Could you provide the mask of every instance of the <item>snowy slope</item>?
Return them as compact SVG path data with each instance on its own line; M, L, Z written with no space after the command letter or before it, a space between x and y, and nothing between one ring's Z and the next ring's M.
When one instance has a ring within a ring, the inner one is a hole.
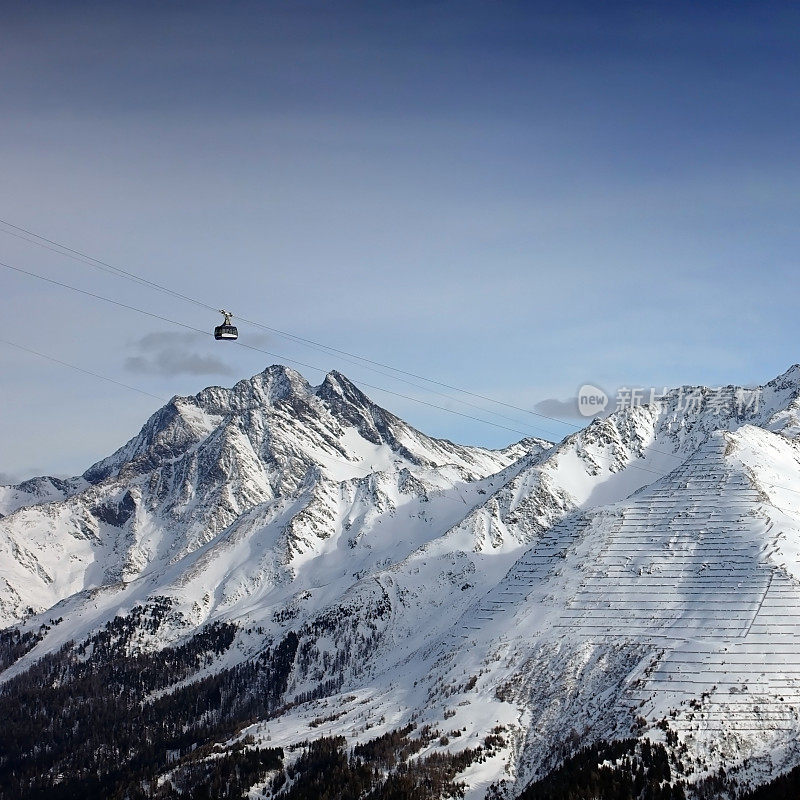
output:
M205 672L250 659L292 631L301 641L285 690L288 712L243 731L273 745L289 745L313 735L341 734L356 743L411 722L458 735L432 741L422 753L474 747L499 725L503 741L464 774L471 798L482 798L491 783L510 797L558 762L566 742L639 735L668 743L690 781L724 768L762 777L800 762L800 632L793 613L800 600L800 370L797 365L738 404L736 386L719 393L700 387L677 388L653 404L616 412L553 446L533 439L499 452L463 447L427 437L373 404L343 376L333 373L317 388L286 368L274 367L228 390L214 387L192 398L177 398L150 419L137 437L54 495L50 491L0 520L0 607L9 623L33 607L25 631L60 616L38 645L0 676L4 681L68 640L80 641L112 618L156 598L166 598L171 611L157 629L143 629L126 648L156 649L184 639L209 621L233 621L240 629L235 645ZM22 488L5 492L20 504Z

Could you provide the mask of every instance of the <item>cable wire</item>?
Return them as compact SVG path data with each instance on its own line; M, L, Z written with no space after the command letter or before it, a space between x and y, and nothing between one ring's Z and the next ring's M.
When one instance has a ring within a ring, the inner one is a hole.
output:
M139 308L65 283L0 261L0 266L24 275L35 278L108 303L205 335L214 336L211 332ZM417 398L361 381L361 385L472 420L514 432L528 438L528 433L441 406ZM287 358L279 354L236 340L233 344L311 369L325 373L325 369L314 365ZM640 465L630 464L630 468L635 469L662 477L663 473ZM655 451L664 453L682 462L685 460L682 456L664 451ZM612 462L610 457L596 454L596 457Z
M115 305L203 335L214 336L211 332L196 327L98 294L6 263L0 261L0 266L24 275ZM361 385L439 410L478 422L513 432L524 437L530 437L531 433L487 420L401 393L362 381ZM237 340L233 344L294 364L324 373L328 371L322 367L304 362ZM533 438L542 438L537 436Z
M67 252L61 254L96 267L102 270L150 287L208 310L217 311L213 306L76 250L4 220L0 218L0 224L5 225L19 232L19 234L0 228L0 231L58 253L50 244ZM579 430L584 427L501 401L410 372L342 350L237 316L238 319L267 331L273 332L297 342L333 353L344 355L440 386L542 418L561 423ZM470 415L372 384L360 381L364 386L424 405L525 436L530 435L521 430ZM83 293L200 333L209 334L206 331L97 295L7 264L2 264L10 269ZM518 421L469 402L376 370L374 366L366 367L387 377L403 381L418 389L440 395L448 399L506 419L520 425ZM302 366L324 372L326 370L237 340L238 345ZM680 460L676 454L645 445L644 450ZM41 242L26 238L20 233L33 237ZM543 430L546 436L552 436L554 432Z
M435 379L395 367L389 364L375 360L264 324L236 314L237 320L288 339L306 346L354 359L373 368L378 367L478 399L558 423L579 431L583 426L503 401ZM208 310L217 311L214 306L114 265L4 220L0 218L0 223L13 231L0 229L3 233L79 261L111 274L144 285ZM478 406L473 406L489 413L498 414Z
M450 400L502 418L515 424L524 424L515 419L475 404L411 382L403 378L382 372L378 367L479 399L571 427L576 431L585 427L494 398L415 373L307 338L237 315L237 319L266 331L277 334L294 342L361 362L359 365L392 379L402 381L418 389L439 395ZM0 231L7 234L110 273L116 276L144 285L208 310L217 311L214 306L80 251L0 218L0 224L12 229ZM514 432L526 435L517 429L484 420L360 381L366 386L439 409ZM675 454L645 445L645 450L678 459ZM264 351L260 351L306 367L302 362ZM547 436L553 436L553 432L543 430Z
M8 264L0 261L0 266L85 295L167 322L204 335L214 335L209 332L181 322L114 300ZM80 367L1 338L0 342L100 379L104 380L165 402L165 398L126 384L104 375ZM511 429L493 422L468 415L409 396L366 383L363 385L419 403L480 422L511 430L524 436L524 432ZM660 479L669 474L648 468L631 462L624 468L634 469L656 475ZM235 344L278 358L284 358L280 355L237 340ZM766 485L798 494L800 490L769 481L760 481ZM319 371L326 372L323 368L290 359L285 360ZM685 458L677 454L665 451L651 450L680 459L684 462ZM610 457L595 453L595 457L610 460Z
M71 363L63 361L57 358L40 352L0 337L0 343L4 344L28 353L94 377L151 397L163 402L168 402L168 398L164 397L125 383L105 375L92 371Z
M376 361L268 326L261 323L237 316L237 319L266 331L276 333L293 341L328 352L346 356L373 366L365 367L392 379L400 380L418 389L442 396L450 400L505 419L519 425L519 421L469 402L434 390L429 387L422 387L403 378L399 378L376 369L377 366L480 399L530 414L534 416L563 424L578 430L584 427L555 418L442 382L396 368L382 362ZM218 309L202 301L169 288L104 261L91 256L4 220L0 218L0 224L9 227L20 233L0 229L0 231L57 253L61 252L53 248L60 248L66 252L61 254L90 265L119 277L123 277L158 290L216 313ZM518 429L485 420L377 386L360 381L365 386L438 409L454 413L466 418L495 426L525 436L529 435ZM321 369L237 341L237 343L289 362L316 369ZM680 460L675 454L645 445L646 450ZM542 428L546 436L561 436ZM149 313L138 309L133 309L145 313ZM25 236L35 237L30 239Z

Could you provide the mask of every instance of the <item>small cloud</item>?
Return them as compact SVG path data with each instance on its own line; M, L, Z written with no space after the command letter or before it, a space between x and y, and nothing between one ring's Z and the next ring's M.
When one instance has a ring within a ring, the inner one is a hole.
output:
M147 334L134 342L134 346L142 351L159 351L168 345L175 346L196 346L203 343L203 338L200 333L186 332L178 332L168 331L166 332L154 332Z
M12 473L2 472L0 470L0 485L14 485L20 482L18 475Z
M579 411L578 400L577 396L563 400L553 398L548 398L537 403L534 407L538 413L561 419L584 419Z
M274 344L272 335L264 333L247 333L246 338L246 342L250 345L257 347L264 347L271 346Z
M199 351L205 344L205 337L194 333L165 332L147 334L135 342L133 346L139 353L125 358L124 367L127 371L140 374L171 375L187 374L192 375L230 375L234 373L230 365L218 356L205 354Z
M588 423L593 418L604 418L608 416L614 411L614 407L610 404L609 397L604 390L592 384L585 384L579 388L578 395L565 399L548 398L537 403L534 407L538 413L563 420L580 420L584 423Z

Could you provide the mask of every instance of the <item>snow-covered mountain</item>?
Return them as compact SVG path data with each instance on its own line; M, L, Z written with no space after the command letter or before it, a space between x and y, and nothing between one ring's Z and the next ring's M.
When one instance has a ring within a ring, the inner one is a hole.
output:
M239 538L242 526L281 532L269 546L276 559L267 568L271 580L294 576L293 561L324 551L324 541L347 531L349 540L358 541L383 513L394 517L396 504L412 499L429 509L443 505L429 500L446 495L449 508L460 487L491 475L515 462L522 453L539 453L548 443L530 440L500 451L466 447L427 437L371 402L341 374L330 373L320 387L311 387L298 373L278 365L229 389L212 387L191 398L176 398L152 416L134 439L72 481L38 478L16 487L4 487L0 496L0 549L4 567L0 576L0 624L7 624L83 590L128 582L145 574L153 575L193 554L194 572L204 552Z
M531 438L497 452L428 437L376 405L338 372L313 388L297 372L276 366L229 389L212 387L191 398L173 398L120 450L69 482L46 478L0 489L0 617L12 645L0 681L16 687L46 654L76 652L77 662L175 652L213 629L231 631L228 644L141 702L177 695L179 688L268 663L282 676L268 707L219 740L223 750L243 741L297 752L297 744L318 736L344 736L350 747L411 725L429 733L413 756L473 753L459 762L458 776L470 798L513 797L560 762L579 743L632 736L662 743L673 756L672 781L692 786L718 771L756 782L800 763L800 625L794 616L800 594L800 366L757 389L681 387L648 404L620 410L555 444ZM245 684L229 697L230 706L254 700Z

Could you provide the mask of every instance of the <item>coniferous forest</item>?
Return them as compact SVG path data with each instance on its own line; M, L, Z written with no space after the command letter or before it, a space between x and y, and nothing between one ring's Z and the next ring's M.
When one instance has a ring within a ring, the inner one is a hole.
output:
M458 775L473 763L487 759L502 739L500 727L479 746L452 753L419 754L432 741L446 742L439 730L409 725L350 748L343 737L312 737L293 745L291 752L256 745L255 739L240 732L251 723L277 716L307 696L286 700L287 682L297 659L302 657L301 637L292 631L252 660L206 675L202 669L231 648L238 634L235 624L210 624L186 642L152 654L129 648L138 630L156 631L169 611L169 603L156 601L115 619L82 643L69 642L0 686L0 800L84 798L88 800L239 800L256 787L263 797L290 800L432 800L464 796ZM559 755L559 765L519 794L520 800L684 800L689 790L673 773L667 748L644 739L588 743L570 740ZM38 643L43 632L23 634L11 630L0 633L0 662L11 665ZM797 797L800 771L796 770L742 797L747 800ZM732 785L720 776L693 789L699 797L728 797ZM493 786L488 796L508 798L508 794ZM320 697L337 687L320 686Z

